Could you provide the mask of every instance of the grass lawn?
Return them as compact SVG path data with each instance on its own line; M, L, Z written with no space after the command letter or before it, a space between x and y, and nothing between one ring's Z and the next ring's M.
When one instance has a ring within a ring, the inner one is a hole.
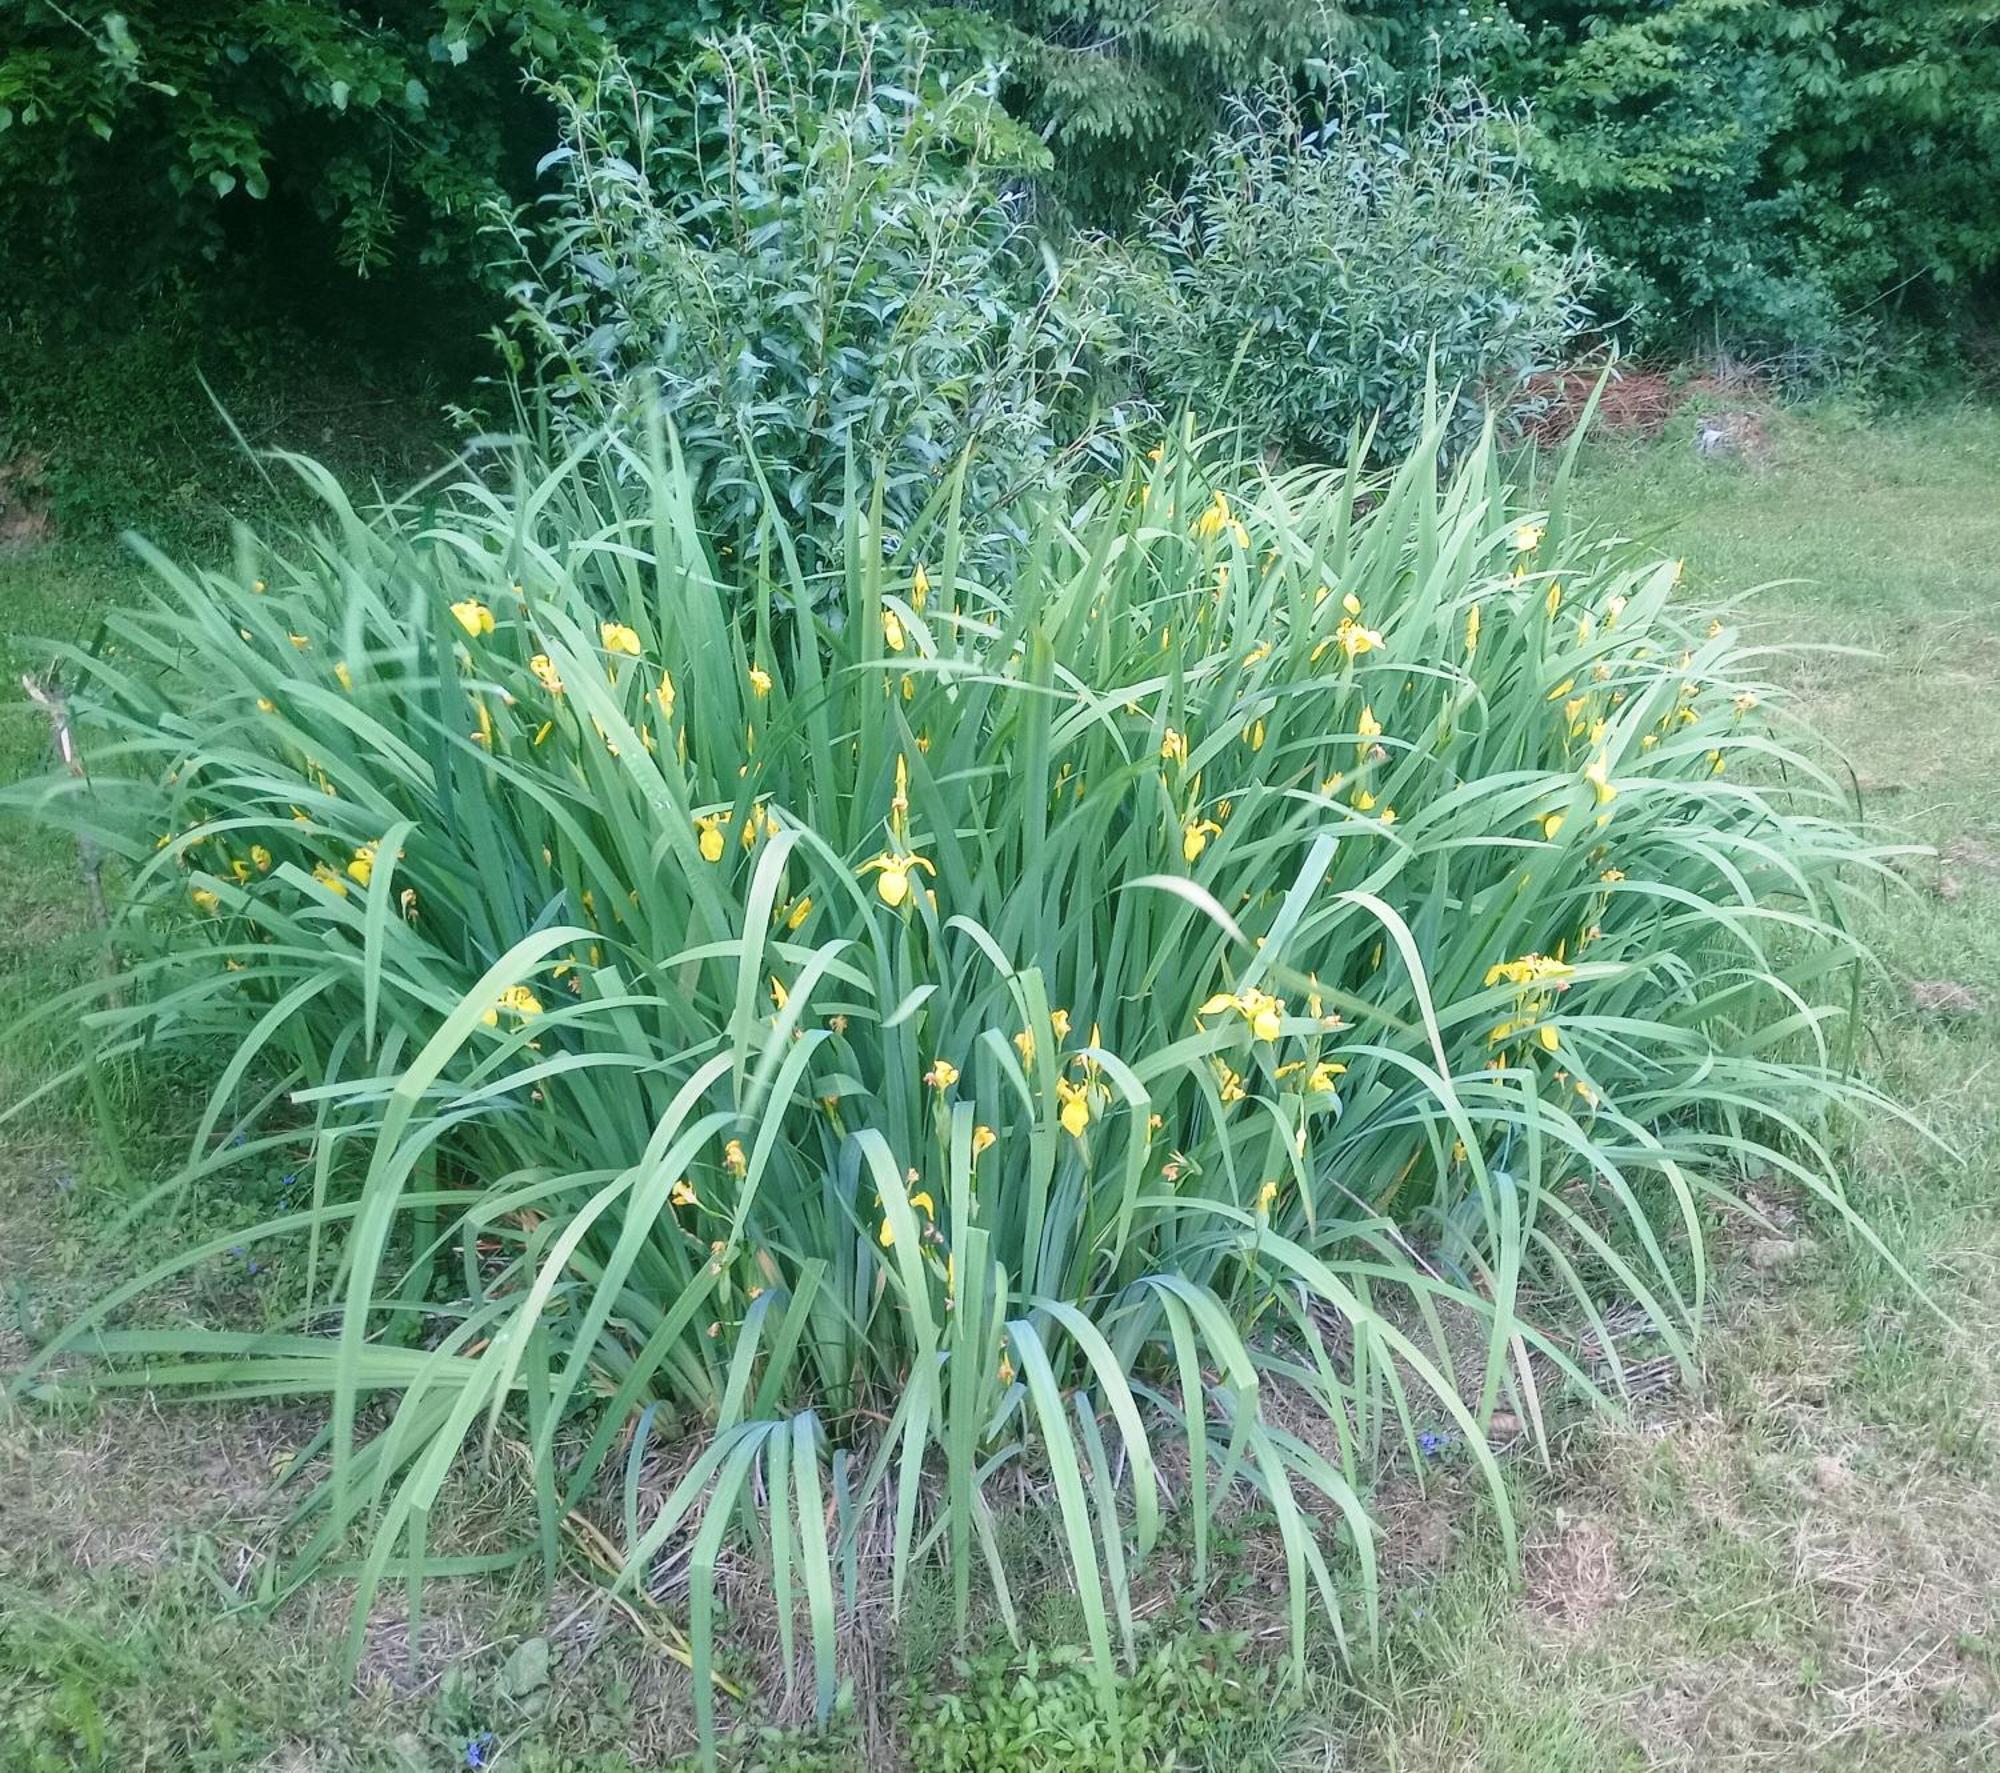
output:
M2000 412L1973 410L1863 424L1837 415L1773 418L1770 459L1758 466L1697 461L1684 419L1658 445L1601 445L1587 461L1586 498L1600 519L1687 557L1692 595L1719 599L1762 585L1741 616L1788 653L1783 670L1852 767L1872 818L1937 848L1868 919L1886 971L1867 991L1870 1065L1937 1137L1892 1124L1864 1130L1851 1164L1853 1194L1938 1306L1929 1311L1883 1265L1773 1190L1763 1200L1772 1225L1730 1232L1699 1388L1660 1390L1624 1426L1570 1431L1549 1472L1522 1468L1525 1582L1503 1565L1447 1458L1431 1493L1384 1502L1395 1617L1382 1657L1350 1679L1329 1674L1296 1705L1235 1706L1181 1761L1190 1768L1585 1773L1654 1768L1919 1771L2000 1764L2000 1221L1989 1178L2000 1149L2000 1095L1989 1069L2000 985L2000 820L1987 787L2000 763ZM371 1635L361 1699L350 1702L333 1673L346 1597L332 1580L268 1617L252 1606L274 1533L267 1481L307 1432L283 1409L227 1414L123 1401L57 1418L0 1415L0 1769L445 1769L490 1730L506 1767L564 1773L658 1766L680 1719L673 1666L633 1631L614 1632L586 1660L570 1607L548 1620L537 1593L472 1580L450 1585L431 1644L458 1665L408 1676L392 1614ZM130 1174L146 1174L173 1104L113 1103L116 1146L88 1122L52 1113L11 1132L0 1152L0 1370L19 1357L22 1327L58 1315L134 1255L106 1231ZM67 847L13 830L0 854L4 991L29 992L82 912ZM106 549L68 545L0 562L0 633L76 633L133 579ZM166 1309L254 1314L255 1278L223 1264ZM35 767L47 732L18 696L0 704L0 775ZM819 1755L774 1737L751 1763L790 1773L858 1764L849 1743ZM480 1510L518 1506L500 1477ZM14 1054L11 1086L32 1077L33 1054Z

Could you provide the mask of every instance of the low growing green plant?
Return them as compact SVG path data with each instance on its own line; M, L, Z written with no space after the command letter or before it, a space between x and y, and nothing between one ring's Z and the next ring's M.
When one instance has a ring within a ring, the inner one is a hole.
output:
M1244 1637L1186 1632L1146 1645L1132 1670L1117 1681L1117 1713L1107 1718L1082 1651L989 1652L964 1660L957 1670L962 1687L918 1705L907 1743L910 1763L931 1773L1143 1773L1184 1764L1180 1757L1228 1725L1266 1717L1273 1702L1273 1669L1250 1658Z
M782 527L756 556L716 557L664 442L599 444L494 487L363 515L312 465L324 527L245 543L234 571L189 570L149 550L161 590L69 659L89 772L15 794L91 831L123 865L120 978L52 998L110 1060L157 1047L222 1065L181 1172L134 1214L165 1213L188 1180L309 1148L296 1188L256 1221L143 1270L35 1355L19 1383L49 1386L64 1350L105 1357L75 1383L328 1400L298 1568L362 1541L355 1642L382 1581L407 1579L415 1639L432 1509L452 1470L503 1435L532 1471L549 1561L568 1515L596 1510L621 1588L684 1572L695 1702L710 1734L718 1561L748 1546L766 1571L786 1667L804 1630L822 1714L835 1697L842 1617L876 1573L898 1603L922 1567L946 1574L961 1632L978 1593L1014 1620L998 1511L1044 1507L1067 1562L1102 1703L1134 1645L1134 1577L1169 1521L1198 1593L1217 1512L1249 1500L1281 1547L1293 1656L1317 1611L1345 1641L1372 1623L1377 1570L1365 1492L1380 1460L1452 1439L1508 1511L1484 1427L1501 1404L1539 1430L1551 1383L1595 1395L1572 1350L1608 1304L1630 1302L1683 1361L1703 1304L1703 1218L1750 1166L1841 1201L1820 1123L1841 1102L1885 1106L1850 1080L1837 1041L1857 952L1841 921L1842 882L1882 862L1846 825L1838 787L1773 732L1760 652L1678 613L1671 565L1518 500L1484 442L1440 485L1435 430L1395 473L1250 474L1176 439L1070 510L1043 508L1010 582L973 578L947 491L888 558L878 508L844 512L830 587L793 575ZM128 1305L235 1244L304 1299L289 1333L129 1327Z

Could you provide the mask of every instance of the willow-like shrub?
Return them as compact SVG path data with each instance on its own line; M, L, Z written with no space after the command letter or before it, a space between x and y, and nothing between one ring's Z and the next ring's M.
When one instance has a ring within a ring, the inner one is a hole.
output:
M1485 1427L1499 1408L1540 1429L1548 1386L1616 1392L1615 1304L1684 1357L1702 1304L1704 1219L1746 1171L1781 1172L1839 1206L1825 1116L1867 1096L1837 1050L1858 951L1842 926L1842 882L1882 864L1845 823L1838 786L1775 735L1758 653L1675 606L1676 566L1521 505L1481 446L1441 485L1432 440L1393 475L1211 473L1185 437L1035 528L1013 583L973 583L944 498L889 560L866 508L849 508L837 585L792 583L778 532L755 562L713 556L666 448L603 443L498 491L467 484L436 509L359 515L316 469L324 527L250 545L230 574L153 561L160 591L72 660L89 779L36 791L121 858L120 973L53 1006L92 1031L96 1061L171 1043L220 1068L181 1183L310 1145L296 1200L137 1276L45 1350L93 1350L86 1383L328 1400L327 1459L306 1509L305 1565L364 1535L359 1627L380 1579L422 1576L439 1487L497 1431L526 1454L551 1558L568 1510L623 1524L618 1583L681 1560L702 1729L709 1732L717 1559L748 1545L764 1560L784 1646L809 1631L821 1704L835 1694L842 1614L884 1546L893 1594L936 1565L965 1620L979 1589L1012 1618L997 1511L1045 1507L1073 1570L1100 1677L1130 1648L1134 1576L1169 1520L1203 1581L1215 1513L1249 1503L1283 1543L1295 1651L1314 1611L1374 1610L1370 1472L1423 1433L1462 1439L1509 1518ZM288 1333L129 1328L132 1301L235 1244L253 1251L299 1300ZM678 1476L663 1501L639 1479L670 1443Z

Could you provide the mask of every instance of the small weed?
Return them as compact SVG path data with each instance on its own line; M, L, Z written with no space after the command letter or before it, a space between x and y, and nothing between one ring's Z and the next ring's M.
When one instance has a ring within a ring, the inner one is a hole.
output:
M1282 1705L1271 1670L1249 1658L1243 1637L1190 1634L1167 1638L1143 1653L1135 1670L1117 1679L1117 1728L1108 1721L1081 1650L1015 1653L1003 1648L958 1663L962 1690L919 1704L908 1736L911 1762L929 1773L1141 1773L1197 1765L1205 1745L1256 1720L1261 1728Z

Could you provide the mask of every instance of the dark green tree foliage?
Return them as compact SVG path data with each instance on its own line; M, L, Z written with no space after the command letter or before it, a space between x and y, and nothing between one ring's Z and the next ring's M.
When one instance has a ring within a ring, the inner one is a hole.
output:
M477 264L474 242L491 200L524 190L553 127L545 109L523 92L523 72L588 67L627 23L660 56L671 56L726 19L722 0L686 0L667 7L630 0L248 0L12 0L0 10L0 258L14 273L50 283L99 270L120 284L223 256L248 205L294 205L330 235L337 260L353 271L379 270L399 255L431 263Z
M1642 340L1838 362L1880 320L1932 320L1990 293L2000 258L2000 0L1077 0L969 0L959 7L868 0L878 20L927 18L936 37L1008 67L1007 103L1050 147L1053 163L1038 181L1087 222L1128 233L1156 184L1175 185L1238 95L1356 64L1412 97L1466 75L1503 109L1529 109L1520 147L1545 213L1574 218L1610 274L1602 305ZM752 21L798 30L797 0L0 0L0 280L18 310L194 278L333 286L330 269L436 268L439 287L478 291L492 201L526 197L557 120L529 78L584 79L615 49L648 87L670 85L705 39Z
M1123 227L1155 182L1172 179L1180 155L1198 148L1222 121L1227 99L1302 71L1308 62L1356 43L1335 0L985 0L986 8L1005 30L995 47L1007 60L1016 85L1012 101L1055 151L1057 186L1082 216L1102 226Z
M2000 0L1495 0L1474 19L1443 0L1355 0L1383 68L1404 77L1432 62L1475 77L1493 98L1532 103L1534 120L1523 144L1547 210L1574 216L1613 271L1606 308L1633 310L1639 337L1811 358L1837 352L1890 305L1935 313L2000 264Z
M1779 148L1780 170L1791 176L1813 177L1826 198L1820 223L1823 257L1858 290L1890 287L1913 274L1942 289L1962 286L2000 265L2000 0L1848 0L1816 9L1835 18L1829 43L1802 46L1810 52L1801 105Z
M1609 307L1629 315L1639 336L1672 332L1730 345L1821 347L1833 338L1837 314L1835 295L1813 260L1805 221L1811 195L1778 167L1776 147L1800 103L1796 69L1787 64L1785 34L1810 25L1800 9L1734 0L1684 0L1673 6L1625 5L1587 16L1575 5L1539 7L1522 4L1531 52L1524 67L1537 108L1527 150L1552 209L1577 215L1614 265Z

